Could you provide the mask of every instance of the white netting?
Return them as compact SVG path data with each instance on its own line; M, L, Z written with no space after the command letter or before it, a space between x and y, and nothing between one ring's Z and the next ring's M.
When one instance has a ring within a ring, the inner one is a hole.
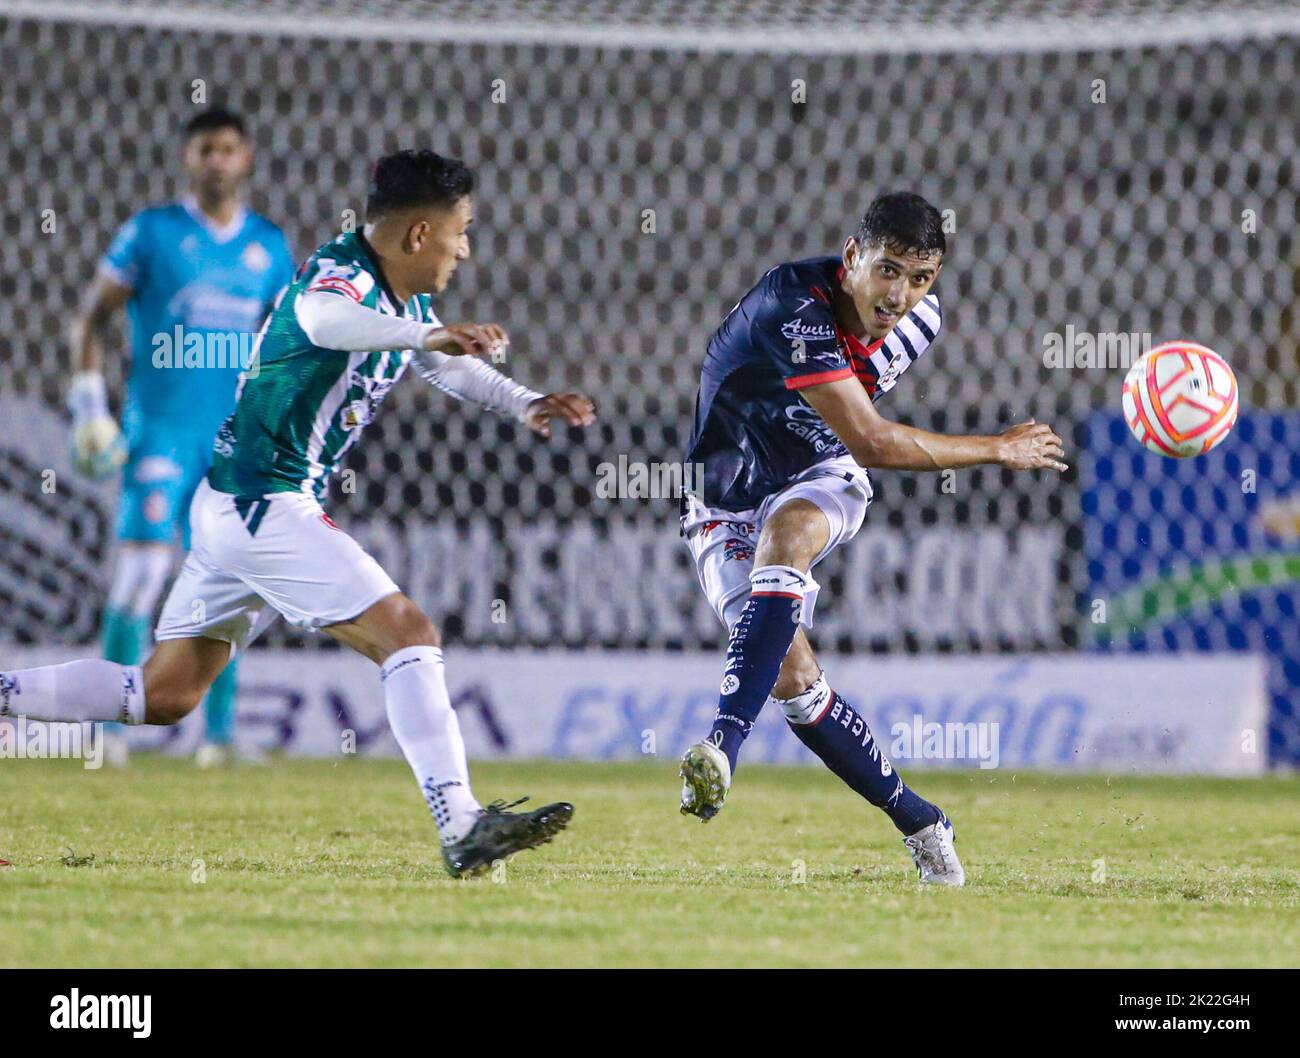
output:
M334 32L330 4L286 34L290 4L39 4L49 18L0 21L0 120L9 236L0 295L0 388L57 410L71 363L64 327L113 229L138 208L178 194L177 128L193 111L194 83L248 117L259 155L252 203L286 228L299 256L331 237L346 209L359 209L372 159L399 145L425 145L466 158L479 174L475 259L459 271L442 315L499 320L513 330L511 372L542 385L586 388L600 401L601 428L541 445L510 424L477 415L410 381L399 388L353 459L360 495L343 498L339 515L459 642L717 648L721 638L675 535L675 502L597 499L600 463L682 459L705 342L726 311L772 263L836 250L875 193L910 187L953 212L957 227L941 285L946 333L881 406L887 413L933 429L988 432L1031 414L1070 433L1091 409L1116 404L1123 370L1047 369L1042 356L1048 333L1136 332L1195 339L1222 351L1238 370L1248 402L1278 408L1295 403L1294 269L1297 48L1284 4L1111 4L1097 17L1092 3L964 4L736 4L735 32L766 34L766 53L701 52L704 32L730 34L730 9L681 3L353 4L345 21L368 32ZM1086 588L1077 482L990 471L959 473L951 495L934 475L876 474L878 500L860 539L820 569L819 643L843 649L1052 649L1076 645L1078 597ZM40 601L30 570L94 569L109 549L110 520L66 513L76 532L6 531L0 594L0 634L35 641L92 635L96 586ZM58 520L85 492L39 498L39 459L24 456L4 478L6 522ZM571 43L604 17L680 37L685 50ZM845 54L789 54L805 41L779 28L804 17L817 35L856 26ZM1107 28L1106 49L1044 50L1083 17ZM938 32L984 41L1002 31L1002 47L976 53L923 50ZM1237 29L1219 43L1188 31L1191 21L1227 17ZM452 39L460 12L487 27L479 44ZM59 218L55 234L40 232L43 209ZM518 22L523 45L501 42Z
M5 0L0 10L42 18L199 30L365 39L564 45L800 53L1070 50L1229 41L1297 32L1300 13L1288 0L864 0L542 0L370 0L360 5L344 5L332 0Z

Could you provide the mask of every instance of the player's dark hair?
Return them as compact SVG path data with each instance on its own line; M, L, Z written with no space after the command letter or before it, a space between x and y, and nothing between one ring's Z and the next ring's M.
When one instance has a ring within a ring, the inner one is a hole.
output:
M366 204L367 218L372 220L395 210L418 207L431 207L442 210L451 209L459 200L472 193L474 185L473 172L461 161L441 156L430 150L402 150L381 158L375 166Z
M880 196L870 204L855 233L855 238L859 245L882 244L897 251L924 254L947 252L946 240L940 212L921 196L908 192L895 192Z
M242 137L247 137L246 129L242 117L232 111L218 106L203 111L191 118L183 127L183 136L185 140L202 133L224 129L233 129Z

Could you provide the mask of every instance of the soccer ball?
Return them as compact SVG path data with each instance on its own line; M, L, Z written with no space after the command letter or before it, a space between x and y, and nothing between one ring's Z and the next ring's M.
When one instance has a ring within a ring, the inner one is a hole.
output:
M1150 450L1169 457L1184 458L1206 453L1218 445L1230 432L1238 416L1238 392L1234 374L1226 362L1212 350L1189 342L1173 341L1152 348L1133 364L1123 383L1122 402L1124 418L1137 440Z

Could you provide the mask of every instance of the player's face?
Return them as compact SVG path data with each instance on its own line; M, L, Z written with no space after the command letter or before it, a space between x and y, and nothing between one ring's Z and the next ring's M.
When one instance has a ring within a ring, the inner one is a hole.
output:
M928 255L897 251L883 244L860 245L851 237L846 243L843 256L845 274L842 285L851 298L867 334L874 339L882 338L928 293L938 275L942 254L936 251Z
M470 256L468 229L473 219L473 204L470 196L464 196L451 209L430 214L422 219L418 240L417 254L419 271L424 282L423 292L440 292L446 288L459 263Z
M234 128L222 128L194 134L185 143L183 163L192 187L201 198L221 198L236 195L251 171L252 151L246 139Z

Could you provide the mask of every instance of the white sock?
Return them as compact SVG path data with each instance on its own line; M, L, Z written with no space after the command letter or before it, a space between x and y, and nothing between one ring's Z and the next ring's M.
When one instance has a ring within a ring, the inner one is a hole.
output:
M103 721L136 725L143 723L145 709L142 667L122 665L105 660L89 659L30 669L0 672L0 717L24 715L31 719L49 722Z
M381 672L390 727L411 767L437 823L444 846L463 839L483 811L471 792L463 738L446 689L441 649L429 646L417 646L401 649L383 661Z
M806 725L815 723L830 705L832 693L822 671L813 685L791 699L768 698L767 703L782 711L789 723L796 725Z

